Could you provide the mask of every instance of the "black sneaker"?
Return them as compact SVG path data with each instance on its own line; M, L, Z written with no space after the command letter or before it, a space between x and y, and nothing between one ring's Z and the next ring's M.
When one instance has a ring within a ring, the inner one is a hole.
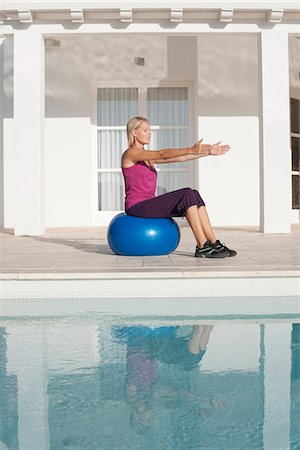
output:
M226 251L227 253L226 257L227 256L231 257L237 255L237 252L233 250L226 247L226 245L222 243L218 240L215 240L217 241L213 244L212 244L215 249L225 253Z
M203 247L196 246L195 255L195 257L204 258L223 258L229 255L225 252L222 249L221 251L214 247L211 241L206 241L206 242Z

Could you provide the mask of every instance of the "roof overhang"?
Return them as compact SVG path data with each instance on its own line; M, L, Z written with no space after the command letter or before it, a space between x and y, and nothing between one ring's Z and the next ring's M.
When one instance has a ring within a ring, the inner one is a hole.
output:
M113 0L109 1L75 1L21 0L17 1L11 0L1 0L0 5L0 23L13 26L24 23L28 24L35 23L41 24L52 22L88 23L107 22L118 20L125 23L135 22L139 23L167 21L175 23L190 23L201 21L217 20L221 22L230 22L237 23L248 20L253 21L258 20L272 23L289 22L300 22L300 0L267 1L250 1L246 0L232 1L221 0L217 1L203 1L199 0L181 1L164 0L138 1Z

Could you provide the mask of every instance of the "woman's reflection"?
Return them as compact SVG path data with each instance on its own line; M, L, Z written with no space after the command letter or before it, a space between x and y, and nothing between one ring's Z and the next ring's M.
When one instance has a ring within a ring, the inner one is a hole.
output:
M194 326L164 326L153 328L145 326L119 327L114 331L119 339L126 342L127 346L126 398L131 407L131 425L140 433L144 433L152 423L154 414L152 409L153 403L156 399L168 403L177 400L181 401L200 400L197 395L191 393L190 389L177 389L159 380L161 364L176 366L187 372L197 367L205 353L213 325L196 325ZM208 406L214 406L210 401Z

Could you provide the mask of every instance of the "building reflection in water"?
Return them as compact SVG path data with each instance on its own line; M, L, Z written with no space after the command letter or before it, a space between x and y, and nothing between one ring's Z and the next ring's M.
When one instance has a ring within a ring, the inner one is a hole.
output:
M299 415L300 411L300 325L287 320L262 323L248 321L174 322L146 321L142 324L127 323L119 319L117 323L109 320L79 320L71 319L51 319L2 320L0 327L0 450L59 450L66 448L82 450L115 449L162 449L215 448L227 450L233 448L262 449L285 448L300 449Z
M290 387L291 409L290 415L291 419L290 436L290 445L291 449L296 450L300 449L300 428L299 424L300 410L300 324L293 324L292 330L291 349L291 383Z

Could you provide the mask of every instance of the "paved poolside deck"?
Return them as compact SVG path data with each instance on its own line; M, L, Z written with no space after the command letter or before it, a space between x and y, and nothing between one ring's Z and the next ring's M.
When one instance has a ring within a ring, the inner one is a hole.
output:
M293 225L291 234L264 234L253 228L217 228L217 236L230 247L238 251L238 256L218 260L210 259L198 259L193 256L195 245L193 236L188 226L183 225L181 229L181 241L176 251L170 255L157 257L126 257L114 255L107 244L105 227L62 229L49 229L45 235L16 237L7 230L0 230L0 277L2 298L26 295L37 296L37 287L28 282L44 280L44 290L53 287L53 280L72 281L72 288L58 290L57 283L52 295L59 296L74 296L87 295L108 297L123 296L157 296L159 291L164 296L195 296L201 287L201 295L217 296L250 295L259 289L264 296L276 293L280 295L300 295L300 225ZM255 288L255 284L250 281L265 278L264 287ZM139 279L139 283L128 283ZM172 283L161 282L171 279ZM95 289L92 295L90 289ZM221 285L218 280L223 280Z

